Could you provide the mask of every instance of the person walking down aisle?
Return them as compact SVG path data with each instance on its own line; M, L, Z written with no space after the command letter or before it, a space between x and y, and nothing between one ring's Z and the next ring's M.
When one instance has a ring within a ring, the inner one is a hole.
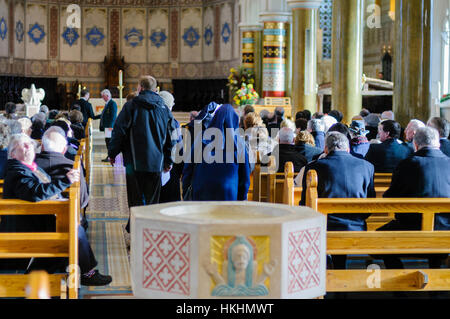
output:
M117 114L117 106L116 102L112 99L110 91L107 88L100 93L103 99L106 103L104 108L101 114L100 121L100 131L105 132L105 141L107 148L111 138L111 131L114 126L116 120ZM108 156L101 162L109 162Z

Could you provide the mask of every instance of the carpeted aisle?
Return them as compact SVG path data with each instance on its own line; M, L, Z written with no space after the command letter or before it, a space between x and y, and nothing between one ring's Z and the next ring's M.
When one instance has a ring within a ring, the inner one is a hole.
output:
M126 193L125 172L120 157L115 167L101 161L106 155L106 149L103 134L94 130L92 175L90 191L90 201L87 214L89 224L88 233L89 239L98 263L97 269L103 274L111 275L113 279L111 285L99 287L89 287L81 286L80 293L80 299L101 298L128 298L132 297L129 259L123 233L123 226L127 221L129 213L127 203Z

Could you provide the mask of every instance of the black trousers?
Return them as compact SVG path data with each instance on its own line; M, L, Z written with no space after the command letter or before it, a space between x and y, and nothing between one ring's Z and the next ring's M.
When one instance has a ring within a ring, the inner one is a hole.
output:
M145 206L159 203L161 188L161 173L147 172L134 172L132 168L126 167L127 194L128 204L129 207L140 206ZM130 218L125 229L130 233Z

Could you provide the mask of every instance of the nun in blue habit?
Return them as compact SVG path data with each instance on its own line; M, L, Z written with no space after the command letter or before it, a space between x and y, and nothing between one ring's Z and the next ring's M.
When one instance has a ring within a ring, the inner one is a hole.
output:
M250 184L250 167L245 143L239 133L239 117L231 105L226 104L218 106L207 130L203 132L203 136L198 136L195 141L191 149L190 161L185 164L183 172L183 194L190 193L190 200L197 201L243 201L247 199L247 195Z

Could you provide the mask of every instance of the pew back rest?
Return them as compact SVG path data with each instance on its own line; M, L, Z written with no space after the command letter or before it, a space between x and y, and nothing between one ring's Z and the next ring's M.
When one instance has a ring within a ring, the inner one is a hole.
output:
M317 185L317 171L309 170L307 177L307 183L306 206L326 215L332 214L391 213L416 213L422 215L422 225L420 231L389 231L377 232L373 231L361 232L328 232L327 245L327 253L334 254L431 254L450 253L450 231L434 231L434 218L436 213L450 213L450 198L406 198L394 199L390 198L376 199L340 199L318 198Z
M69 200L44 201L36 203L12 199L0 199L0 216L23 216L54 215L56 219L56 232L44 233L26 233L22 232L10 233L0 233L0 259L19 258L49 258L64 257L69 259L69 273L50 275L51 296L60 296L65 294L61 281L70 277L69 298L77 299L79 286L78 273L78 230L80 211L80 195L79 182L72 184L68 191L69 195ZM28 279L27 275L11 274L1 274L0 279L0 297L26 297L25 287ZM75 160L74 169L80 169L80 159L78 155Z

